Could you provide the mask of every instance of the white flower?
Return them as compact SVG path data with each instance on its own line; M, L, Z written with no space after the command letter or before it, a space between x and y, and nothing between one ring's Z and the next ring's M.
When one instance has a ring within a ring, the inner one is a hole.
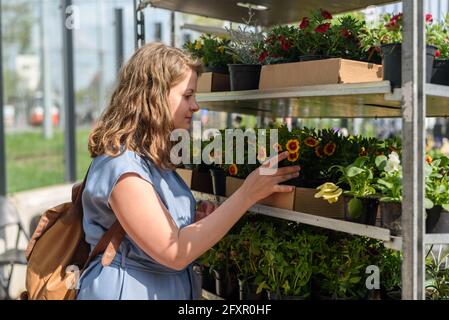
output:
M396 152L392 152L389 156L384 170L388 173L393 173L391 172L399 171L400 161L398 154Z

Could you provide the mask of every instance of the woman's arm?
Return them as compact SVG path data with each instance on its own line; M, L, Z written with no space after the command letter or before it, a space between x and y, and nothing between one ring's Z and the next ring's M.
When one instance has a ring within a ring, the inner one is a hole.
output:
M274 192L290 192L294 189L289 186L282 186L278 184L297 176L298 167L285 167L278 169L276 175L261 175L258 169L251 173L240 188L214 211L206 217L192 224L180 229L176 225L151 184L147 182L134 173L124 174L117 183L110 197L110 205L127 234L141 249L158 262L173 269L181 270L218 242L253 204ZM282 153L276 161L282 161L286 156Z

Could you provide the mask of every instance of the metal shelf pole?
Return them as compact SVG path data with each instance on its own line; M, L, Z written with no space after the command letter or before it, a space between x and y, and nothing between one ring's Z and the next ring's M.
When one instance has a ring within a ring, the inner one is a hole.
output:
M424 299L424 280L425 276L424 253L424 190L423 161L424 157L426 103L424 89L425 77L425 45L423 0L403 0L403 17L404 25L402 49L402 97L403 157L403 192L404 198L402 206L402 214L403 240L402 293L402 299Z

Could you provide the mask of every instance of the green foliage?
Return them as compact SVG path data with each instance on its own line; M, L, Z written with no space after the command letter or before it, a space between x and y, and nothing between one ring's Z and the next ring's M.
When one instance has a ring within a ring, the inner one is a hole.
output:
M188 42L184 44L183 48L189 52L193 57L200 59L205 67L217 67L226 68L228 63L229 64L233 63L233 59L229 52L229 44L231 40L217 37L210 34L202 34L199 39L192 42Z

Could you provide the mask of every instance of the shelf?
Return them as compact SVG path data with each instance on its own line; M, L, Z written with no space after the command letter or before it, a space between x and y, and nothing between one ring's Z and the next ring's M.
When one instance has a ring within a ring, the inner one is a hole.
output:
M217 295L210 292L206 290L202 289L202 298L205 300L224 300L224 299Z
M386 118L401 117L401 89L395 89L392 93L389 81L380 81L354 84L338 84L295 87L277 89L202 93L197 95L197 100L201 108L211 110L265 116L309 118ZM427 117L449 117L449 87L440 85L426 84L427 98Z
M279 117L318 118L326 117L339 118L357 117L370 118L400 117L400 92L393 95L388 81L352 84L337 84L294 87L278 89L201 93L197 94L197 100L201 108L216 111L220 111L267 116L275 115Z
M311 11L321 8L324 8L334 14L365 8L371 5L379 5L394 2L390 0L352 0L340 1L314 0L250 0L249 3L263 5L269 9L265 11L260 11L254 10L255 15L253 19L258 25L269 26L276 24L284 24L288 23L299 22L303 16L310 15ZM154 7L194 14L214 18L242 23L244 19L248 19L248 9L243 7L237 6L237 2L247 2L238 0L208 0L206 6L204 0L150 0L151 5Z
M397 250L401 250L402 246L401 237L391 237L390 230L378 227L361 224L340 220L289 210L281 209L264 205L256 204L249 209L248 211L252 213L260 214L305 224L356 235L369 237L375 239L383 241L386 247ZM216 196L209 194L195 191L191 191L197 200L209 200L217 203L221 203L227 199L226 197Z

